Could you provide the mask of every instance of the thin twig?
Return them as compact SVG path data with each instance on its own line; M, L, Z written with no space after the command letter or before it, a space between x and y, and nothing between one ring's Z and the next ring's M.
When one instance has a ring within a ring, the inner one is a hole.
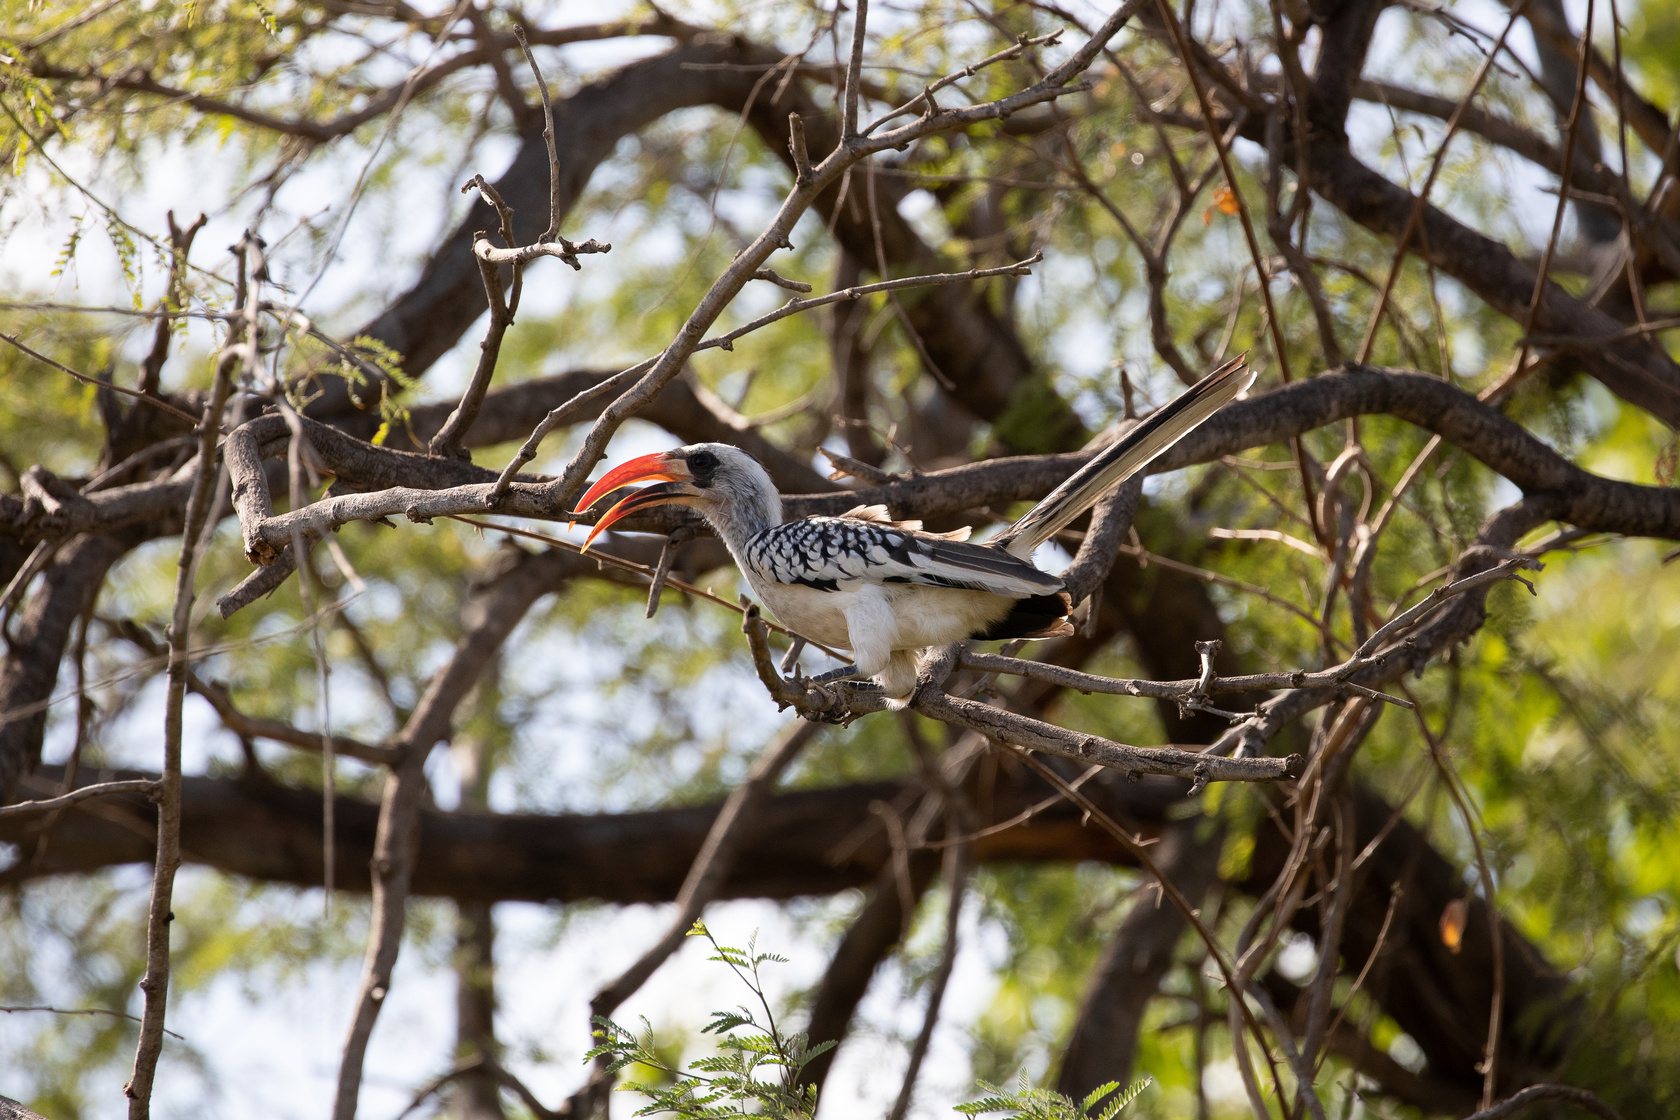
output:
M0 1006L0 1012L9 1013L41 1012L63 1015L76 1015L105 1016L127 1020L133 1022L141 1022L141 1018L125 1012L101 1008L65 1009L42 1005L14 1006ZM177 1032L166 1028L163 1033L178 1040L185 1041L184 1037Z
M813 177L803 120L797 111L789 113L789 149L794 164L796 185L807 182Z
M782 276L769 267L762 267L754 273L754 279L766 281L788 290L804 293L809 293L814 289L810 283L790 279Z
M584 556L583 547L574 542L551 535L461 515L450 515L452 519L485 530L493 530L519 537L538 541ZM667 574L665 585L722 606L736 613L743 613L744 608L708 590ZM654 579L658 569L593 548L587 554L591 559ZM845 659L840 651L800 635L784 626L766 620L766 625L771 629L791 638L797 638L837 659Z
M602 988L590 1003L591 1020L609 1017L680 947L734 869L736 856L762 805L779 778L815 736L820 726L798 719L762 752L745 781L732 792L711 825L676 897L676 914L662 937L617 978ZM606 1078L604 1065L598 1066L591 1080Z
M43 812L56 811L93 798L132 793L143 793L149 795L161 793L163 785L162 781L148 779L115 781L77 788L68 793L48 799L24 801L0 807L0 819L28 816Z
M24 353L67 374L77 380L103 390L107 390L139 400L183 419L196 426L200 422L198 418L158 397L124 387L83 374L31 348L13 336L0 332L0 338Z
M1523 323L1522 335L1525 339L1532 333L1549 281L1549 274L1569 203L1570 186L1577 148L1577 133L1585 104L1588 69L1588 56L1591 51L1591 32L1595 11L1595 0L1587 0L1585 22L1576 62L1576 85L1563 137L1563 157L1557 203L1551 230L1536 270L1535 284ZM1515 372L1526 373L1529 347L1525 341L1519 351ZM1491 1104L1491 1079L1483 1095L1483 1108Z
M1233 1014L1241 1017L1256 1039L1263 1039L1260 1026L1243 1000L1234 996L1243 989L1235 984L1234 965L1224 948L1202 920L1200 909L1193 906L1171 879L1162 873L1146 844L1121 827L1089 797L1029 751L1017 748L1013 753L1042 778L1080 808L1088 820L1096 824L1118 842L1158 884L1163 894L1181 913L1207 949L1208 953L1232 994ZM1279 1101L1284 1098L1283 1085L1278 1080L1276 1090Z
M871 294L915 287L964 283L1000 276L1031 276L1031 267L1043 260L1042 252L1035 252L1030 258L1007 265L993 268L973 269L959 273L928 274L861 285L803 300L792 300L775 310L723 335L705 340L694 347L695 352L716 347L732 352L734 341L749 333L794 314L840 302L858 299Z
M997 268L903 278L850 288L805 300L791 300L780 308L728 333L703 340L692 348L692 352L714 348L732 351L734 342L745 335L795 314L839 302L854 300L873 293L927 285L962 283L1002 275L1029 275L1031 267L1042 259L1042 253L1017 263ZM491 490L485 504L493 506L512 483L517 473L535 458L541 443L558 425L594 400L618 391L631 382L648 375L662 360L657 355L624 370L580 392L548 413L500 475Z
M193 241L209 219L201 212L185 231L178 226L172 210L165 213L171 244L170 268L165 290L159 306L166 310L186 293L184 274ZM160 389L162 367L166 363L173 334L173 320L167 316L158 316L152 349L142 364L137 386L141 394L156 395Z
M1503 47L1507 37L1528 6L1530 0L1520 0L1513 8L1509 20L1493 46L1485 55L1466 92L1459 101L1447 124L1446 132L1437 147L1424 181L1414 200L1396 243L1389 271L1380 291L1355 361L1359 366L1368 362L1374 347L1378 328L1400 271L1407 249L1444 161L1448 147Z
M474 243L473 250L475 257L481 261L496 265L506 264L521 265L542 257L556 257L576 270L581 270L581 264L576 258L582 255L604 254L611 251L612 245L592 238L580 243L574 243L560 239L502 249L498 249L482 239Z
M431 1081L418 1092L396 1120L404 1120L436 1093L454 1081L476 1074L487 1074L516 1094L538 1120L560 1120L565 1114L547 1108L523 1082L487 1054L479 1053Z
M868 0L853 0L853 23L849 59L845 75L843 94L843 116L840 144L844 146L858 136L857 124L859 95L862 82L863 57L866 39Z
M199 444L196 474L186 508L177 569L169 644L164 725L164 761L159 796L156 853L147 924L147 967L140 984L146 998L132 1075L123 1092L129 1097L129 1120L148 1120L154 1079L162 1047L170 968L169 939L174 878L180 862L183 708L188 668L195 580L218 478L226 468L217 466L216 449L222 412L233 389L233 375L241 346L254 350L256 342L235 321L216 367L214 384L198 423ZM236 305L244 308L250 292L246 258L257 251L254 238L248 232L237 247L238 277Z
M538 242L547 242L557 239L562 211L560 192L560 174L551 97L545 80L531 50L523 24L515 21L513 33L536 81L540 97L544 120L544 136L548 155L550 222Z
M960 920L971 871L970 846L965 836L946 849L944 872L949 886L949 900L947 906L941 955L928 985L927 1003L921 1028L911 1047L899 1093L886 1120L904 1120L910 1106L919 1073L930 1047L958 950ZM958 824L965 834L971 830L964 824Z
M1472 845L1490 927L1490 943L1493 975L1488 1028L1481 1071L1483 1076L1482 1110L1491 1108L1497 1082L1498 1054L1503 1010L1505 979L1502 917L1499 913L1494 881L1470 806L1438 738L1430 728L1421 710L1414 710L1415 721L1429 748L1431 760L1441 775L1449 794L1458 810Z
M1054 684L1086 694L1120 695L1185 702L1200 694L1214 695L1268 690L1334 686L1344 682L1347 662L1316 672L1305 670L1208 678L1171 681L1113 678L1082 672L1051 663L965 650L961 662L963 667L986 672L1003 673ZM1412 705L1407 699L1369 690L1359 690L1361 695L1411 709Z
M506 331L512 326L522 286L523 265L516 263L512 268L512 291L504 294L499 266L476 255L476 250L482 238L481 233L474 238L475 256L486 295L489 317L476 368L459 402L429 443L428 452L435 456L470 458L461 448L461 442L476 419L495 372ZM476 186L483 197L498 213L504 242L510 247L516 244L512 224L512 212L495 188L478 174L462 188L463 193Z
M1021 57L1028 48L1057 44L1063 32L1058 29L1048 34L1034 38L1023 37L1010 46L952 73L943 76L926 86L915 96L872 122L862 130L862 135L867 136L898 117L914 111L920 104L924 113L936 114L941 111L933 99L935 94L995 64ZM1058 185L1033 183L1033 185L1054 187ZM994 178L985 181L1001 181ZM895 174L906 173L895 170ZM972 181L965 177L962 181Z
M228 730L241 737L269 740L304 750L319 751L324 749L323 736L317 731L305 730L278 720L249 716L237 707L225 687L214 681L206 681L188 669L187 687L209 703ZM333 735L330 740L333 753L377 765L394 765L399 759L399 753L391 747L366 743L340 735ZM130 619L103 619L110 628L160 662L166 655L166 648L159 643L139 624ZM317 630L333 608L324 608L319 615L311 616L309 625L292 628L289 633L294 634L307 628ZM195 651L195 658L204 656L202 652Z
M1325 1032L1325 1038L1334 1038L1337 1031L1381 953L1403 892L1396 881L1391 890L1389 904L1375 940L1364 964L1355 978L1334 1018ZM1329 1052L1327 1047L1319 1059L1319 1066L1328 1058ZM1357 870L1358 864L1356 859L1349 870Z
M1212 104L1184 30L1169 0L1157 0L1157 4L1174 42L1197 99L1203 123L1234 201L1258 278L1261 296L1266 310L1267 324L1282 379L1286 383L1292 380L1282 326L1271 296L1265 258L1259 245L1252 221L1224 141L1217 124Z

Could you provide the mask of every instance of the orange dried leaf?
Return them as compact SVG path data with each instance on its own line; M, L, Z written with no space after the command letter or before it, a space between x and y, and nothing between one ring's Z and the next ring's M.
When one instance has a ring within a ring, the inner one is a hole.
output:
M1215 190L1213 196L1214 205L1225 215L1235 215L1239 212L1240 204L1235 194L1229 186L1222 185Z
M1450 952L1456 955L1460 951L1468 915L1468 906L1465 898L1452 899L1444 908L1439 923L1441 941Z

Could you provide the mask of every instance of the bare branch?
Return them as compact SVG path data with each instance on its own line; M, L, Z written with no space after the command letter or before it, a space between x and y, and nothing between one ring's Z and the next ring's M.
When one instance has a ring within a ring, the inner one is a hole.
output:
M0 339L33 358L51 366L79 381L97 388L114 392L142 401L196 425L200 419L156 396L112 384L106 381L83 374L31 348L13 336L0 332Z
M216 365L215 382L198 423L199 445L196 470L185 512L170 629L164 724L164 760L155 861L147 924L147 967L140 984L146 998L133 1073L123 1092L129 1097L129 1120L149 1120L153 1082L162 1047L170 968L170 923L174 917L171 906L174 877L180 863L182 720L191 633L195 576L211 519L214 491L222 468L216 464L215 453L223 410L232 391L241 348L248 347L253 354L256 343L233 319L228 340ZM247 263L258 251L255 239L248 231L235 248L238 258L237 307L244 308L251 295Z
M129 780L108 782L78 788L68 793L48 799L24 801L0 807L0 819L26 816L63 809L88 799L126 793L141 793L152 795L162 792L163 782L159 780Z
M1193 54L1184 30L1169 0L1157 0L1157 7L1173 39L1198 102L1200 114L1229 190L1235 203L1259 283L1259 289L1266 312L1267 326L1282 379L1286 384L1292 379L1282 325L1272 299L1265 257L1261 251L1251 218L1219 127L1215 122L1212 104L1200 74L1198 58Z
M425 802L428 788L423 767L430 749L409 745L404 758L386 778L373 857L373 917L355 1014L343 1049L333 1111L334 1120L354 1120L368 1041L390 987L391 977L400 947L420 810Z
M557 239L562 212L559 162L556 144L553 109L547 84L531 51L523 24L515 23L513 33L530 68L539 91L544 121L543 136L548 150L549 194L549 223L544 233L538 238L538 242L548 242ZM574 268L578 267L574 258L571 262ZM508 243L510 247L514 244L511 238Z
M334 1108L334 1120L354 1120L368 1041L387 996L400 947L417 843L420 817L430 791L423 767L433 745L449 736L456 708L466 698L497 650L538 598L552 589L558 578L582 565L564 552L521 557L515 567L465 609L465 631L450 661L433 676L393 745L400 756L385 784L372 865L374 925L370 933L355 1013L342 1054Z
M171 253L170 270L164 297L160 302L160 311L181 310L177 304L185 302L180 298L185 294L185 274L190 251L197 234L208 220L202 212L184 231L178 227L171 210L166 215L170 236ZM154 395L160 390L161 370L167 359L172 332L173 318L169 313L158 316L152 349L143 363L137 387L141 393Z
M753 278L770 282L785 289L802 293L808 293L813 290L813 286L805 282L792 280L781 276L768 266L755 271Z
M866 29L868 0L854 0L852 36L842 98L842 123L840 143L842 147L857 138L858 105L862 76L864 50L866 42Z
M575 244L562 239L503 249L498 249L483 240L475 241L473 249L475 255L480 261L495 265L507 264L522 265L542 257L556 257L577 271L582 267L577 257L581 255L602 254L609 252L613 246L591 239Z
M1529 1086L1496 1105L1478 1111L1465 1120L1505 1120L1524 1115L1531 1105L1548 1100L1566 1101L1605 1120L1621 1120L1620 1114L1595 1094L1587 1090L1571 1086L1551 1084Z
M523 267L517 264L513 267L512 292L504 294L499 267L476 255L483 238L475 236L474 249L490 312L490 320L480 347L479 360L459 403L430 442L427 450L431 455L470 459L461 444L477 417L495 370L506 331L511 326L519 304L523 277ZM477 187L481 195L498 213L504 243L511 248L516 244L511 211L494 187L480 175L476 175L461 190Z

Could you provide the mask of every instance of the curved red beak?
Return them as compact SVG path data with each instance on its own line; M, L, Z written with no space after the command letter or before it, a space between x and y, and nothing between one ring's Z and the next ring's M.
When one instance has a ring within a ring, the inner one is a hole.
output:
M696 496L694 490L685 484L692 476L683 460L668 453L657 453L634 458L605 474L588 489L580 500L574 514L585 512L601 497L630 484L643 481L658 481L664 484L644 488L624 498L608 510L593 527L583 547L585 552L597 537L615 523L632 512L660 504L679 501Z

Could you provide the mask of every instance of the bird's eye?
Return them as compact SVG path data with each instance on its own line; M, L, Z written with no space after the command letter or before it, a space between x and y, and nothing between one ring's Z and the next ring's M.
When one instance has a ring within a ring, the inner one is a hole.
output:
M687 457L687 464L692 472L704 474L715 470L718 465L718 459L714 453L707 451L699 451Z

